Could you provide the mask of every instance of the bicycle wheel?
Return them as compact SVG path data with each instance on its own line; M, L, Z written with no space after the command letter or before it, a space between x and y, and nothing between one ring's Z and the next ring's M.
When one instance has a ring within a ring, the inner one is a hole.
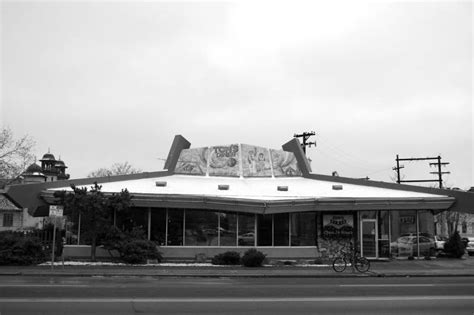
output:
M333 260L333 267L334 271L339 272L343 272L346 268L347 264L345 259L343 257L339 256Z
M364 257L356 257L355 260L355 267L359 272L363 273L368 271L370 267L370 263L368 259Z

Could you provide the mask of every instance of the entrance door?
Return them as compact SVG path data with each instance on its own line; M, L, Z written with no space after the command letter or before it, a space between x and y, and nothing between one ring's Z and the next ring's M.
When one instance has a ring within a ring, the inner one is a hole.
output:
M361 236L360 234L361 252L362 256L369 258L378 258L378 245L377 243L378 239L377 222L375 219L362 219L361 222Z

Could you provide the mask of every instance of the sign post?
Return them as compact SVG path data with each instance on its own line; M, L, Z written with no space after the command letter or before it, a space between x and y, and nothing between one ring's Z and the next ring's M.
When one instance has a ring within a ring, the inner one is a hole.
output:
M63 207L61 206L54 205L50 205L49 211L49 215L52 219L53 217L54 224L53 233L52 250L51 265L51 269L54 269L55 252L56 240L56 226L57 218L63 216Z

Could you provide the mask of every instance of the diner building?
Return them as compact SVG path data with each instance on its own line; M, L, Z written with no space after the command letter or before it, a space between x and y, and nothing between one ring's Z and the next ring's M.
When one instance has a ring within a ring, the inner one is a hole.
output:
M146 232L148 238L158 244L165 260L192 260L198 255L210 258L219 253L232 250L242 252L255 247L272 259L304 260L319 257L331 257L349 242L355 243L362 255L372 259L419 257L434 255L435 214L448 210L474 209L474 194L460 191L439 189L333 176L314 174L298 140L294 138L277 149L239 143L195 148L184 137L177 135L174 139L163 171L117 176L68 180L8 187L5 193L35 216L48 216L49 205L58 203L53 193L62 190L71 190L71 184L81 187L90 187L95 182L102 186L102 193L111 194L127 189L133 197L133 221ZM67 232L74 236L64 250L72 256L88 255L87 240L80 240L80 227ZM124 222L116 221L119 227ZM107 251L97 253L107 255Z

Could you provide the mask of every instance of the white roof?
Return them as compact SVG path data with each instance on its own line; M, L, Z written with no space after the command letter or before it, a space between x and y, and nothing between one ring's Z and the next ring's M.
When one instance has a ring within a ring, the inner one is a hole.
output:
M126 189L132 194L186 195L197 195L213 197L246 199L255 200L278 200L320 198L431 198L439 198L444 196L432 194L350 184L344 184L323 180L318 180L299 177L243 178L178 175L100 183L103 192L113 193ZM288 191L278 191L277 186L288 186ZM228 190L219 190L218 185L229 185ZM70 187L48 189L51 190L71 190ZM159 186L156 182L166 182L166 186ZM92 185L84 185L88 188Z

